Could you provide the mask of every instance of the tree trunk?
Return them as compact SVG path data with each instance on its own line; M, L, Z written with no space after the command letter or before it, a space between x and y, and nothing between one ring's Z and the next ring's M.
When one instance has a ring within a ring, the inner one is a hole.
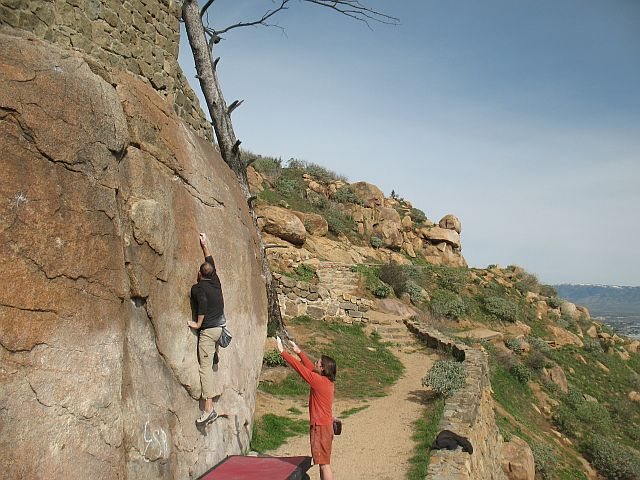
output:
M283 323L278 302L276 287L269 265L259 228L251 194L249 188L246 171L246 166L242 160L239 147L240 143L235 136L230 115L216 73L216 63L213 59L213 49L208 45L203 24L201 18L197 0L185 0L183 4L182 15L193 54L199 82L206 101L222 157L235 174L241 189L247 201L257 233L268 302L268 334L272 335L277 332L286 336L286 330Z

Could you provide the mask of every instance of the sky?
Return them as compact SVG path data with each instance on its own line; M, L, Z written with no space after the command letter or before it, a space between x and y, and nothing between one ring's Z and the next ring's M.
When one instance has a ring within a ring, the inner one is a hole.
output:
M630 0L361 0L363 4L400 19L399 25L364 24L318 6L293 0L289 9L272 19L282 28L249 27L230 31L216 47L215 55L221 57L217 71L228 104L237 98L246 100L233 114L234 129L244 148L263 155L312 161L347 177L350 182L365 181L379 186L388 197L393 190L437 223L445 214L454 213L462 222L462 253L471 267L520 265L546 283L589 283L640 286L640 94L640 1ZM274 5L270 0L217 0L209 12L210 25L218 29L240 21L255 20ZM187 38L182 34L179 61L195 91L199 91Z

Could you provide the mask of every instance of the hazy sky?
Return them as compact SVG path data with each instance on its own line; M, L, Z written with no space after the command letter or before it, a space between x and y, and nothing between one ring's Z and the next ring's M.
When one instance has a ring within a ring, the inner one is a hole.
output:
M313 161L348 177L351 182L366 181L379 186L388 197L392 189L436 221L449 212L461 218L463 254L471 266L519 264L547 283L593 283L640 285L640 2L636 0L362 0L365 4L401 19L398 26L372 24L372 29L322 8L295 1L274 20L285 29L251 27L230 32L216 48L219 75L227 101L246 99L233 116L235 131L245 147L259 154ZM217 0L209 17L217 28L256 17L274 4L268 0ZM179 59L191 84L199 92L187 40L183 34Z

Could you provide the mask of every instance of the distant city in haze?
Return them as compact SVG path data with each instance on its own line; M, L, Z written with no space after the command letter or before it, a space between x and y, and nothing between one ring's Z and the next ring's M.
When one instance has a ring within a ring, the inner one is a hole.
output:
M218 73L227 101L246 100L233 114L234 128L244 147L258 154L312 161L347 176L351 181L366 181L381 187L388 196L393 189L436 222L450 212L461 218L463 254L471 266L520 264L546 284L583 283L640 286L640 254L631 246L640 235L640 53L640 1L545 0L510 2L499 0L444 2L433 0L364 1L363 3L401 19L400 26L372 24L372 28L301 1L273 20L283 28L246 28L230 31L216 47ZM241 2L214 2L209 17L217 27L260 16L268 2L249 0ZM195 90L199 92L186 35L181 35L180 62Z
M619 332L632 337L640 339L640 287L595 285L576 285L564 284L554 286L560 297L565 298L577 304L588 307L593 318L600 318Z

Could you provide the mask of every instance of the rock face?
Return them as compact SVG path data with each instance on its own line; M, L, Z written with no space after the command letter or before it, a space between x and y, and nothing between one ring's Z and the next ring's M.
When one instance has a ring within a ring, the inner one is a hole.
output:
M211 144L197 135L176 116L172 104L141 80L45 42L13 36L7 28L0 35L0 149L3 153L0 185L0 278L4 279L0 294L0 467L4 478L80 478L90 472L95 479L193 478L229 454L237 454L248 447L266 327L266 299L252 221L234 177ZM189 289L202 259L197 238L198 231L208 232L224 289L228 323L235 336L232 345L223 352L215 377L218 390L216 409L224 415L202 433L195 428L200 393L195 336L185 325L190 316Z
M562 368L558 366L554 366L549 370L545 372L545 375L554 383L558 386L561 392L567 394L569 390L568 388L568 384L566 376Z
M180 40L180 3L173 0L136 1L106 0L95 1L65 0L31 2L11 0L0 0L0 25L7 25L30 32L40 38L86 53L104 64L146 78L159 94L167 99L181 118L202 136L212 139L212 130L198 104L198 100L181 71L178 62L178 51Z
M459 234L461 233L461 223L459 219L455 215L451 214L446 214L439 222L439 227L447 229L453 230Z
M382 191L376 186L365 182L358 182L351 184L351 188L357 197L361 199L368 207L379 206L384 206L384 195Z
M570 345L572 344L577 346L581 348L585 345L582 340L576 335L561 327L554 325L549 325L548 327L552 336L554 342L556 346Z
M303 223L303 225L309 234L317 236L326 236L328 232L328 224L326 220L320 215L312 213L307 213L292 211Z
M267 206L261 206L256 209L259 225L263 231L282 239L295 245L301 245L305 242L306 236L306 230L302 221L291 211L284 208L266 205Z
M533 453L528 444L517 436L513 436L509 442L502 443L502 469L506 476L510 480L534 480L535 476L535 463Z

